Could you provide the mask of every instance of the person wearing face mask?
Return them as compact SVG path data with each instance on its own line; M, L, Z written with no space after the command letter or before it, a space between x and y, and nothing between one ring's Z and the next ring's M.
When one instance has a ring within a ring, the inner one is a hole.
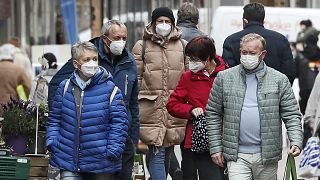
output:
M206 36L200 36L191 40L187 45L185 50L186 54L190 59L189 64L189 70L183 73L176 88L170 97L166 106L169 113L174 117L188 120L186 131L186 135L184 143L181 148L182 154L182 160L181 165L183 173L183 180L197 180L199 176L199 180L220 180L224 179L223 168L220 168L219 166L212 162L211 157L208 150L201 153L196 152L192 150L192 136L193 126L192 121L200 115L205 113L205 107L207 103L209 94L210 91L217 73L225 69L225 65L223 59L217 55L214 43L212 39Z
M127 137L125 149L122 155L122 166L121 170L115 173L114 180L131 180L133 164L134 164L135 147L138 143L139 139L139 117L138 94L137 66L134 57L125 47L127 36L127 28L123 22L116 20L110 20L103 24L101 31L101 36L91 39L90 42L94 44L98 51L98 60L97 58L98 65L104 68L112 75L112 79L115 84L121 91L124 103L127 110L128 118L129 122L128 137ZM69 60L56 74L50 82L49 87L48 103L50 108L57 88L60 82L70 77L74 70L73 61Z
M149 151L146 156L146 161L148 169L153 180L165 180L168 173L170 157L173 150L173 145L178 145L183 141L185 129L186 120L174 118L167 113L166 104L170 94L175 88L181 75L187 66L184 54L184 43L187 41L181 40L181 30L175 26L175 19L172 10L167 7L160 7L153 10L151 19L153 20L145 28L143 39L138 41L134 46L132 50L137 64L139 85L140 89L139 94L140 118L140 139L149 146Z
M252 33L256 33L264 37L267 43L266 49L268 52L265 56L264 62L269 66L281 72L286 75L292 84L295 78L296 71L295 70L295 63L293 59L292 54L289 43L287 38L281 34L277 32L264 28L265 10L263 4L258 3L254 2L248 4L243 7L243 14L242 18L243 22L243 30L242 30L231 35L226 38L223 45L223 52L222 57L229 66L233 67L240 64L240 56L239 49L240 43L240 38L247 34Z
M303 136L301 124L301 114L288 78L280 72L267 66L264 60L267 53L266 48L266 40L261 36L254 33L250 33L241 38L240 45L240 60L241 64L234 67L218 73L211 91L206 109L207 127L209 138L209 144L210 152L213 162L222 167L226 159L228 170L228 175L230 180L246 179L264 179L273 180L277 179L278 162L282 157L282 121L285 125L290 142L288 154L297 156L301 153Z
M60 176L61 180L89 179L96 180L104 179L107 180L113 180L113 174L121 169L121 156L124 149L127 136L128 126L128 119L125 106L123 102L123 98L121 93L112 81L112 77L110 73L102 67L98 65L98 52L96 47L91 42L79 42L72 46L71 53L73 64L75 69L70 78L61 82L56 92L48 118L46 136L46 143L47 149L51 152L50 165L56 168L60 169Z

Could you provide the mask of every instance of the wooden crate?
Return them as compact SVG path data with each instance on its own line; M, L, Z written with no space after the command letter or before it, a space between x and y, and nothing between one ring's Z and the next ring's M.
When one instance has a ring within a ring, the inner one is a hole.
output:
M28 155L28 156L30 159L30 176L29 180L45 180L47 179L48 167L48 159L43 156L39 155Z

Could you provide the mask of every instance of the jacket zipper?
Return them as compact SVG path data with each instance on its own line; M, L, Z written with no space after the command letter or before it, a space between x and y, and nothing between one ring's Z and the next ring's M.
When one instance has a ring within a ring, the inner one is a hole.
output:
M125 81L125 95L127 95L128 85L128 74L126 74Z
M77 168L78 172L80 172L79 163L78 164L79 160L80 144L80 130L81 128L80 123L81 119L82 107L84 92L82 89L81 94L81 95L79 107L79 113L80 111L78 118L78 131L77 146L78 150L77 157Z

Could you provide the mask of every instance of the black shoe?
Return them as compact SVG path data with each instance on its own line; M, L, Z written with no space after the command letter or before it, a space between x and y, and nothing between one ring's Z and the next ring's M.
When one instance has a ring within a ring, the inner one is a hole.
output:
M172 177L172 180L183 180L183 173L181 169L177 169L177 171L176 169Z

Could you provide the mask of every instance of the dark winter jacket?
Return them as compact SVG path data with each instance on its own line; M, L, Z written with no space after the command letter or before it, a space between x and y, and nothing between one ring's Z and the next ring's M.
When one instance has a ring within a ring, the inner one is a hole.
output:
M110 98L115 87L110 74L102 68L91 80L90 84L86 86L84 90L80 89L76 82L74 74L70 77L70 83L66 85L66 80L60 83L53 101L48 120L46 138L46 144L51 153L50 164L57 168L74 172L89 172L94 173L115 172L121 170L121 155L124 149L127 136L128 125L127 114L120 91L117 91L112 102Z
M190 41L195 37L200 36L206 35L198 29L196 24L189 21L178 21L177 24L177 26L181 29L182 33L182 34L181 38L184 39L189 42Z
M281 72L286 75L292 84L295 78L295 64L293 60L292 53L287 38L279 33L271 30L265 29L262 23L253 21L248 23L243 30L233 34L227 37L224 42L223 49L223 53L222 58L228 63L230 67L236 66L236 65L240 64L240 39L245 35L251 33L256 33L262 36L266 41L266 46L267 53L264 61L268 66L273 68Z
M296 59L295 57L296 69L297 72L296 76L299 80L299 85L300 91L307 90L311 90L313 87L315 79L320 69L320 52L319 48L314 47L312 48L316 48L312 51L309 51L308 45L302 53L298 53Z
M140 122L139 117L138 94L138 89L137 72L136 63L132 54L126 49L124 49L122 54L115 59L116 63L111 62L109 55L105 52L103 40L98 37L91 40L90 41L97 47L99 55L99 65L105 68L113 77L113 81L117 87L118 86L121 91L125 104L128 113L129 129L128 133L132 140L134 144L137 144L139 139L139 130ZM70 77L70 76L74 70L74 67L70 59L56 74L51 81L49 85L49 89L48 102L50 107L56 90L60 82Z
M188 71L184 72L181 76L177 86L173 93L171 94L166 107L170 115L178 118L185 119L189 120L187 125L184 148L191 148L192 125L191 116L190 112L195 108L200 107L205 111L207 102L208 102L208 97L217 73L225 69L225 64L221 57L216 57L220 60L220 64L209 77L205 75L202 71L195 73Z

